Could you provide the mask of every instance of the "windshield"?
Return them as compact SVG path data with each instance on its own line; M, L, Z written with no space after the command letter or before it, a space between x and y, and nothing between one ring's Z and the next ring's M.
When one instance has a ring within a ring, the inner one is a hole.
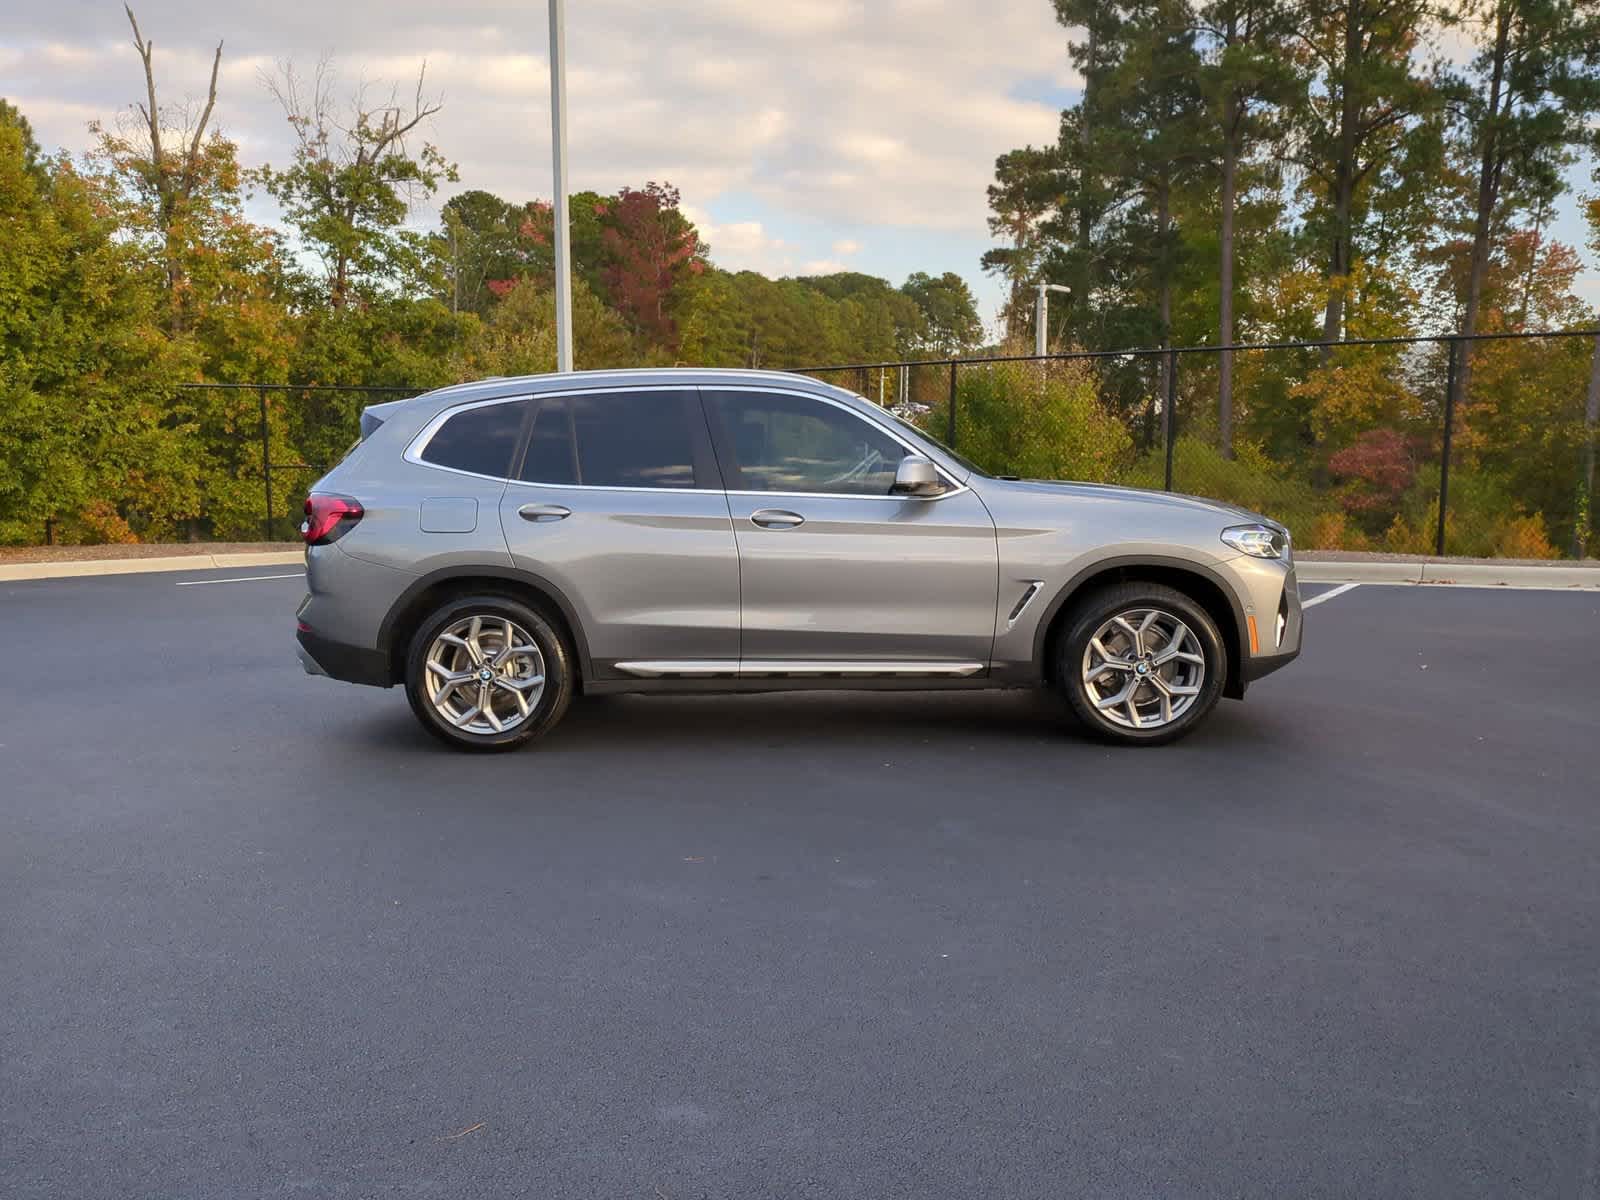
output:
M987 472L931 434L927 430L900 417L887 409L883 409L884 414L901 426L913 432L926 441L931 443L964 468L981 478L993 478Z

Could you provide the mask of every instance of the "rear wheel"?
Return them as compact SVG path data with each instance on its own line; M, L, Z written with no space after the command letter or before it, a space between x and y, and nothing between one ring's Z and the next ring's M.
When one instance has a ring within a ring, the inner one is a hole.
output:
M1160 584L1132 582L1096 591L1078 605L1058 646L1056 677L1073 711L1088 728L1109 741L1147 745L1171 742L1192 730L1214 706L1221 693L1228 666L1224 644L1212 618L1187 595Z
M455 599L441 606L420 625L410 643L405 672L406 693L415 714L428 731L456 748L479 751L497 751L515 748L543 735L561 719L571 701L574 685L571 653L552 625L536 611L510 598L485 595Z

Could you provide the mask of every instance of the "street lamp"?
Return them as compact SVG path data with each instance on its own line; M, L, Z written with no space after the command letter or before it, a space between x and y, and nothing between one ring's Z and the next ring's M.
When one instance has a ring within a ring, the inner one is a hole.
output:
M572 337L570 263L570 226L566 166L566 107L564 61L564 0L548 0L550 31L550 69L553 147L555 296L556 304L557 370L564 373L574 370Z
M1047 338L1048 292L1052 291L1070 294L1071 287L1041 282L1037 286L1035 339L1035 354L1041 357L1047 354Z

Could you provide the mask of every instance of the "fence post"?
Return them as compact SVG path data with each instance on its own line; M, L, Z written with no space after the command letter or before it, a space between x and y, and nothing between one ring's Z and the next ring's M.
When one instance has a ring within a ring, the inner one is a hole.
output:
M955 448L957 437L957 374L958 364L952 360L950 365L949 376L946 442L951 448Z
M1596 454L1597 425L1600 425L1600 335L1596 335L1585 407L1583 457L1583 480L1574 530L1573 557L1580 560L1586 556L1589 540L1594 534Z
M1445 555L1446 522L1456 384L1460 343L1458 338L1452 336L1448 341L1447 372L1441 458L1441 469L1435 549L1436 555L1441 557Z
M262 386L258 388L262 464L265 508L263 522L263 541L272 541L272 519L273 501L271 479L267 393L266 387Z
M1166 393L1163 408L1163 426L1165 450L1164 489L1171 493L1174 489L1175 399L1176 395L1177 358L1176 351L1168 350L1166 358Z

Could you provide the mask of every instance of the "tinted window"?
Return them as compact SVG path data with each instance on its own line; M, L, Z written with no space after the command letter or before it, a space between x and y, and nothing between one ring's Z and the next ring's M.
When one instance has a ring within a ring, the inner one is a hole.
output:
M555 484L572 484L577 482L575 444L565 402L560 397L542 400L534 420L529 443L520 476L523 480Z
M907 453L901 443L871 423L834 405L803 397L764 393L706 392L736 457L741 478L739 490L874 495L889 495L899 461Z
M421 454L422 460L428 463L503 479L509 475L512 455L517 443L523 419L528 407L527 400L487 405L462 411L448 418L434 434Z
M653 488L692 488L696 486L694 442L689 421L701 419L694 393L681 391L644 391L571 395L542 401L520 478L530 482Z

